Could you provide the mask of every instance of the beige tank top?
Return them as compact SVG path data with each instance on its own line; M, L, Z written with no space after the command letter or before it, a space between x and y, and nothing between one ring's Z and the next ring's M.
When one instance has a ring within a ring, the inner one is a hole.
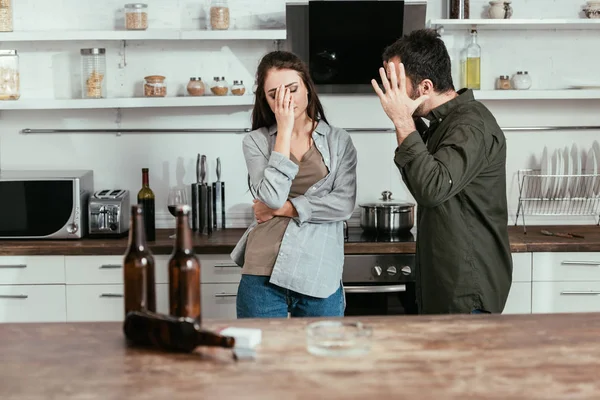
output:
M275 217L270 220L256 226L249 234L246 246L244 266L241 273L252 275L270 276L274 267L283 237L291 218L283 217ZM328 171L321 154L313 144L299 162L291 153L290 160L299 165L299 170L291 185L289 198L293 198L305 194L308 189L327 175Z

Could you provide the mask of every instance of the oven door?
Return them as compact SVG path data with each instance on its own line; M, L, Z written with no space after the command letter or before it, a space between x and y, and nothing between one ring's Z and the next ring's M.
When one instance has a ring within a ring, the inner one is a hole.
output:
M377 284L345 284L344 287L346 302L345 316L351 316L382 315L393 315L418 314L416 302L415 289L415 282L405 282L407 283Z

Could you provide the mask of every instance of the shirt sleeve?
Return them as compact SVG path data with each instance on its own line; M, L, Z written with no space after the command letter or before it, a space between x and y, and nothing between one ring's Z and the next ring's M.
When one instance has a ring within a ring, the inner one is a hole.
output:
M346 220L350 218L354 210L356 201L356 177L357 155L356 150L349 135L346 142L342 149L342 153L340 156L340 162L335 172L335 176L332 190L324 196L319 197L308 195L303 195L290 199L296 210L299 216L293 219L300 225L304 223L327 223Z
M430 153L418 132L414 131L406 138L396 150L394 160L418 205L426 207L434 207L441 204L461 191L471 182L488 163L484 134L480 129L467 125L459 125L449 130L434 154Z
M278 209L282 207L288 199L289 194L292 182L299 170L299 166L279 152L272 151L269 157L261 151L259 146L251 135L247 135L244 139L243 144L243 151L250 179L250 184L256 195L256 198L272 209Z

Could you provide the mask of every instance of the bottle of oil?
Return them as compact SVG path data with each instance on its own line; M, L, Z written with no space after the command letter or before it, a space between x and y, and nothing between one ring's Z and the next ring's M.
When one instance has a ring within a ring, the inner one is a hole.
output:
M149 172L148 168L142 168L142 187L138 193L137 197L138 203L143 207L145 231L146 231L146 239L149 241L155 241L155 195L149 184Z
M156 312L155 277L155 263L154 258L146 242L146 236L144 227L143 210L140 205L131 205L130 227L128 247L123 259L124 289L124 298L125 316L128 312L146 310Z
M476 90L480 90L481 86L480 79L480 71L481 49L477 42L477 30L471 30L471 40L464 52L462 69L463 77L463 86L470 89Z
M169 276L169 315L176 317L186 317L201 322L200 274L200 263L195 254L194 250L191 230L189 222L189 215L192 207L186 205L178 205L176 208L176 236L174 249L168 264Z

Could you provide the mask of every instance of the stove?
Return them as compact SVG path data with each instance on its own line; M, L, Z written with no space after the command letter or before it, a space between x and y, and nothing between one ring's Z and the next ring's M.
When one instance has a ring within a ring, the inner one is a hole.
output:
M415 255L410 253L398 254L380 253L382 254L362 254L345 256L343 276L343 282L346 295L346 310L345 315L383 315L416 314L417 310L415 290ZM365 233L361 228L348 228L345 233L345 243L396 242L414 242L416 237L411 233L392 236L379 236Z

